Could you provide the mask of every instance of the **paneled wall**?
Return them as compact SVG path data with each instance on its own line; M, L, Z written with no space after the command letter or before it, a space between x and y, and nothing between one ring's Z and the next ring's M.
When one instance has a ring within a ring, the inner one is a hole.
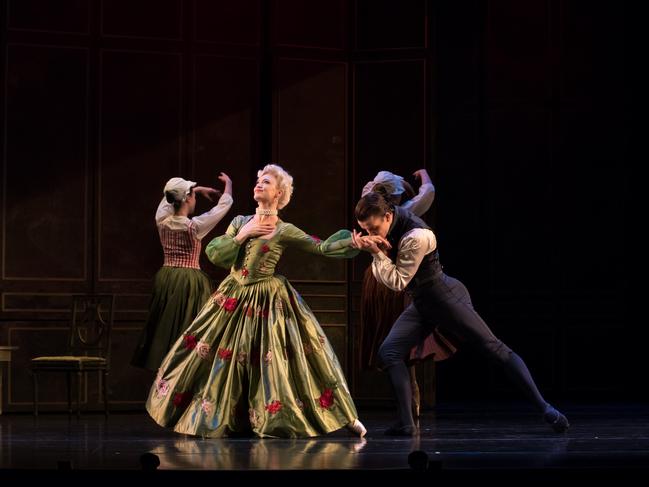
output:
M128 365L146 315L153 275L161 264L162 255L153 218L166 179L177 174L214 187L222 170L235 180L235 207L208 238L223 232L232 216L251 210L248 188L260 160L260 59L261 6L259 2L193 1L15 1L3 1L3 43L4 131L2 241L2 298L0 342L20 347L8 369L5 398L8 409L22 410L31 406L31 380L27 368L30 356L63 352L70 293L94 291L116 293L117 306L110 387L115 408L141 408L152 376ZM63 405L64 389L54 376L42 394L46 409ZM96 406L98 381L90 379L85 392L89 408ZM215 279L224 276L206 261L204 266ZM210 208L202 201L198 211Z
M281 217L322 238L353 223L353 208L364 184L383 168L400 173L414 184L413 171L426 167L435 181L438 196L426 219L436 230L445 271L467 283L477 309L502 339L527 359L541 386L553 397L598 397L602 394L636 394L624 373L630 365L622 347L604 347L613 336L637 337L641 327L629 318L627 238L628 176L625 156L623 7L570 0L499 1L365 0L1 0L0 4L1 52L0 149L2 168L0 345L20 346L8 368L4 399L7 410L28 410L32 402L28 358L63 350L70 293L96 291L116 293L118 304L110 388L116 408L140 409L152 377L127 365L147 311L152 277L163 260L153 218L166 179L177 174L213 186L222 170L234 179L235 206L205 241L223 232L232 217L253 210L252 187L258 169L271 160L280 163L295 176L295 194ZM289 251L279 266L314 309L345 366L356 398L363 407L390 404L390 392L385 375L355 367L360 282L370 260L364 255L348 263ZM430 403L437 385L439 400L514 395L500 373L469 353L463 351L451 361L419 370ZM54 379L42 388L45 408L62 408L64 386ZM85 396L88 407L98 407L98 382L90 379ZM202 258L202 266L217 282L226 274ZM210 208L199 200L198 212Z

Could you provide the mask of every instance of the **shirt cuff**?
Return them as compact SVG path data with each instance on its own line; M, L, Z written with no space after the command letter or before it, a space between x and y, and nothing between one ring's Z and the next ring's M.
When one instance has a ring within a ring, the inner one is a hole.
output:
M389 257L382 252L377 252L379 253L372 254L374 260L380 260L378 261L386 260L390 260Z

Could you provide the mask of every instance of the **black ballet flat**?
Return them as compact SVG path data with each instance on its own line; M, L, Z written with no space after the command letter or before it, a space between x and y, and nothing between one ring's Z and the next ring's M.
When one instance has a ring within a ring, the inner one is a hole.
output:
M414 436L418 434L418 429L413 426L398 426L394 425L396 426L392 426L385 430L384 435L389 436L395 436L410 437Z
M552 428L556 433L563 433L567 431L570 425L565 415L564 415L553 407L551 406L544 412L544 419Z

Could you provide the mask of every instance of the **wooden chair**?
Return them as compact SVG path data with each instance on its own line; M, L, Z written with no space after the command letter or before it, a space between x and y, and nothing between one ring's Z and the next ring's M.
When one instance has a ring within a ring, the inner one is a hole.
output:
M34 416L38 415L38 380L40 372L50 372L65 373L67 381L68 413L72 415L72 375L76 373L77 403L77 416L80 417L81 403L81 380L84 375L87 382L88 372L97 372L99 379L103 386L103 398L105 415L109 415L108 396L108 378L110 363L111 330L113 325L114 315L114 294L88 294L86 295L73 295L71 310L68 350L66 355L43 356L31 359L31 370L33 378L33 398Z

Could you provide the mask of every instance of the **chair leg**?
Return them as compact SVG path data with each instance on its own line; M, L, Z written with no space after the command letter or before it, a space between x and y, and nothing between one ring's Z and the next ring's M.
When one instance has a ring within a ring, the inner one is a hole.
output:
M81 418L80 417L81 399L82 391L81 387L82 373L80 370L78 373L77 371L77 418Z
M104 402L105 416L108 417L109 413L108 391L108 371L104 371L103 376L103 396Z
M72 391L71 376L71 372L66 372L67 395L68 413L70 416L73 412L72 407Z
M2 411L3 399L3 376L4 372L2 363L0 363L0 415L2 415L3 409Z
M37 373L36 371L32 371L33 387L33 412L34 416L38 416L38 382Z

